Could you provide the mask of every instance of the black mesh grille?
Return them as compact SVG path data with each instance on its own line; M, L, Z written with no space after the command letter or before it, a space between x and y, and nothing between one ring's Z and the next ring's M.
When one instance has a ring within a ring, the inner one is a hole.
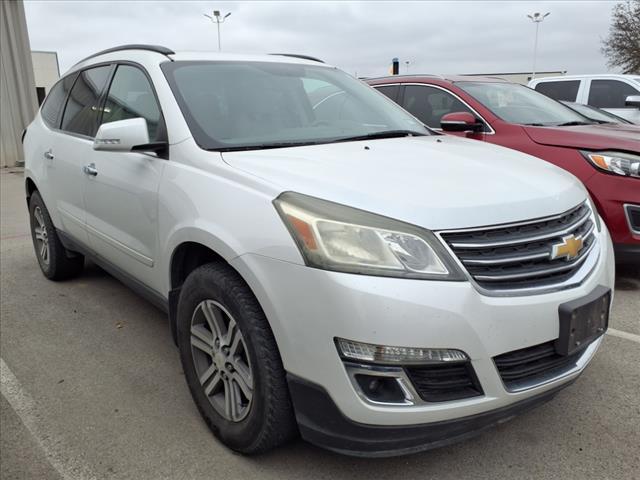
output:
M543 286L559 283L571 277L587 257L595 245L594 225L591 219L591 209L585 203L564 214L536 221L501 227L491 227L466 231L442 232L442 237L452 249L478 284L484 288L497 290ZM555 246L561 245L572 237L576 240L568 241L581 241L582 245L575 257L562 257L552 258Z
M546 377L555 374L559 375L573 368L582 354L583 350L568 356L559 355L555 350L554 341L510 352L494 357L494 361L500 375L507 389L514 389L523 384L534 384Z
M482 389L471 365L468 361L464 363L443 364L423 366L407 367L406 372L414 387L423 400L429 402L440 402L478 396L483 394Z

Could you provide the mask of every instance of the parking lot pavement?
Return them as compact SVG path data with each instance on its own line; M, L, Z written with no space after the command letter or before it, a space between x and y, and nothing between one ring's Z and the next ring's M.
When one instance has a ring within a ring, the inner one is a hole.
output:
M79 279L60 283L48 282L39 271L30 241L21 172L0 174L1 211L0 272L0 352L2 359L2 397L0 401L0 479L237 479L436 478L440 480L467 478L548 478L613 479L638 478L640 434L640 273L629 269L619 274L610 326L618 336L608 334L598 355L582 377L548 404L473 439L452 446L410 456L388 459L355 459L327 452L300 441L263 456L247 458L230 452L213 438L198 414L187 389L165 315L97 267L90 265Z

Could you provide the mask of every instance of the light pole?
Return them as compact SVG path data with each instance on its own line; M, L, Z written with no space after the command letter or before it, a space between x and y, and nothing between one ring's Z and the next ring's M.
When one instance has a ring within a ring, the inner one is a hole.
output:
M222 17L220 10L214 10L212 16L205 14L203 15L208 18L213 22L215 21L217 25L218 41L218 51L221 51L221 39L220 26L232 13L228 13Z
M405 61L406 71L405 73L408 74L409 70L410 61Z
M537 12L532 15L527 15L527 17L531 19L535 24L536 29L535 34L534 49L533 60L532 79L536 78L535 77L536 67L537 51L538 35L539 27L540 23L551 13L549 12L542 14Z

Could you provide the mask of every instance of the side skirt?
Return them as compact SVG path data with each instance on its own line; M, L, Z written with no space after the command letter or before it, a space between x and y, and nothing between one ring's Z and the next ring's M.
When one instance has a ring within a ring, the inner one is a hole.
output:
M156 291L150 288L107 260L97 254L92 250L75 240L60 230L56 229L56 232L65 248L73 252L78 252L84 255L135 292L164 312L169 314L169 301Z

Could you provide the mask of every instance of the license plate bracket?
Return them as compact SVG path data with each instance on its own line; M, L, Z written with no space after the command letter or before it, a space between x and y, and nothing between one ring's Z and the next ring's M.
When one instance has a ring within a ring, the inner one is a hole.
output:
M588 295L573 301L564 303L559 306L559 337L555 343L556 352L561 355L568 356L583 348L604 333L608 326L611 297L611 290L603 286L599 286Z

